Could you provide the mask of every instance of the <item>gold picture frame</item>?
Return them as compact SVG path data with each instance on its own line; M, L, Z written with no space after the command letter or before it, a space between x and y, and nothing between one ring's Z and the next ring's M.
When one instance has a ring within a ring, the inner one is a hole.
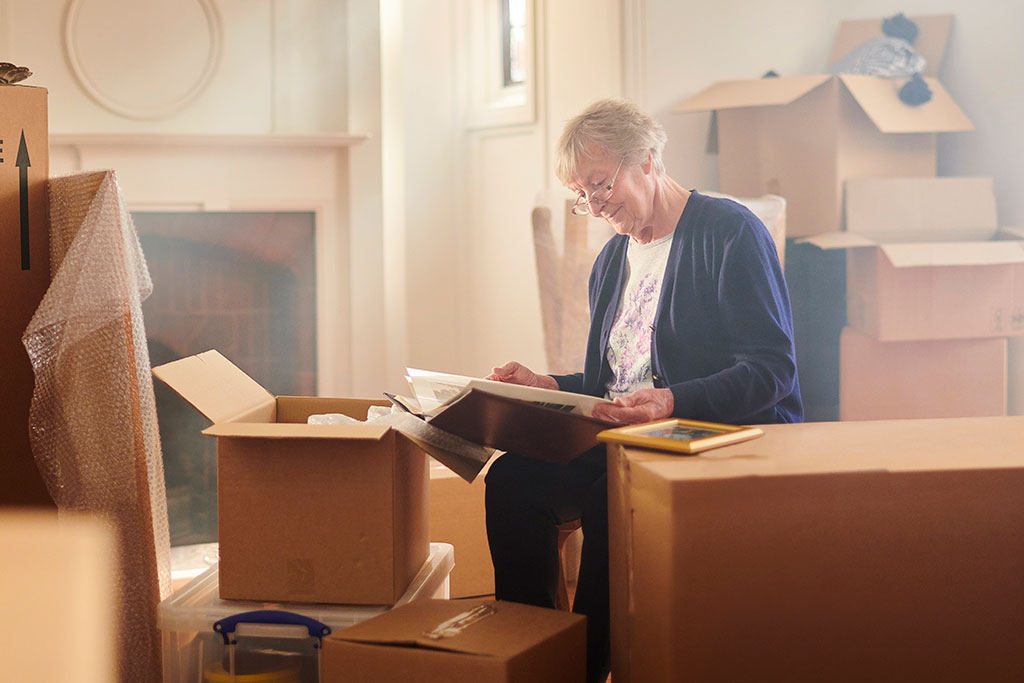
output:
M764 432L756 427L730 425L710 422L672 418L606 430L598 433L597 438L601 441L610 442L687 454L694 454L710 449L741 442L762 436Z

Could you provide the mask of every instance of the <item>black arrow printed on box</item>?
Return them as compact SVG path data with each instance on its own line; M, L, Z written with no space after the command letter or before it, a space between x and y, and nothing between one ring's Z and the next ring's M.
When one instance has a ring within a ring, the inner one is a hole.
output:
M28 168L31 164L27 148L24 131L22 131L15 165L19 168L20 225L21 235L21 270L30 270L29 232L28 182Z

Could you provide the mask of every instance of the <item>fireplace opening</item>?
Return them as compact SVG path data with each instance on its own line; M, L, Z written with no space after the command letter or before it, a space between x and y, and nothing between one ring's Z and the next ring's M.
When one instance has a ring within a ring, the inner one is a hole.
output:
M153 294L142 304L151 361L153 366L215 348L274 395L316 395L316 318L315 215L311 212L136 212L132 214L153 282ZM210 423L175 393L157 380L154 387L163 455L172 546L217 541L216 440L199 434Z

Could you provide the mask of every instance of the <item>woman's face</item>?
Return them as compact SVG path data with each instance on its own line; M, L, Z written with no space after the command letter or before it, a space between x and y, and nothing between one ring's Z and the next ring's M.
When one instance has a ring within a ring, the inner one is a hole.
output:
M601 150L593 150L594 154L579 161L576 174L567 187L591 202L590 207L592 214L607 221L617 233L629 235L644 242L645 227L648 227L653 205L653 186L650 161L643 165L628 164L617 158L610 158ZM610 193L606 188L612 184Z

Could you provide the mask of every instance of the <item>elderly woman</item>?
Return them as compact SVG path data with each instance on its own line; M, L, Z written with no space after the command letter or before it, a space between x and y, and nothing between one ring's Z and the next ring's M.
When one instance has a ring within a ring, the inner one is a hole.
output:
M541 375L514 361L493 369L490 379L614 398L596 411L596 416L625 424L675 417L739 424L794 422L803 420L788 294L773 242L765 226L741 204L685 189L665 173L661 154L667 138L662 126L627 100L598 101L567 124L557 145L556 173L561 181L578 195L573 212L604 218L617 232L602 249L592 269L589 285L591 320L583 372L569 375ZM604 681L609 669L609 608L606 470L604 448L599 446L563 466L506 453L495 461L486 478L487 531L494 568L496 598L553 607L558 573L557 524L574 519L582 519L583 546L573 611L588 616L588 681Z

